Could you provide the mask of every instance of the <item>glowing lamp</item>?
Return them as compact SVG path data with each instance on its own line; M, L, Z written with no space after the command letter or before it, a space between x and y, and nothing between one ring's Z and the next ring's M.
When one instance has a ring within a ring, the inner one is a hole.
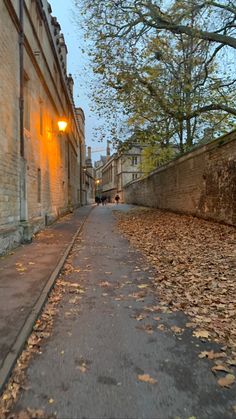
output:
M66 120L65 119L61 119L58 121L58 125L59 131L60 133L64 133L66 129L68 124Z

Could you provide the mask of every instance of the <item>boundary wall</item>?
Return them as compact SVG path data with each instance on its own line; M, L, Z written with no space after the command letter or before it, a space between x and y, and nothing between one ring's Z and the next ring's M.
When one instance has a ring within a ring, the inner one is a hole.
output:
M222 222L236 226L236 129L230 133L223 136L205 145L199 147L177 158L165 165L157 169L143 179L129 183L125 188L125 203L157 208L182 213L189 214L203 218Z

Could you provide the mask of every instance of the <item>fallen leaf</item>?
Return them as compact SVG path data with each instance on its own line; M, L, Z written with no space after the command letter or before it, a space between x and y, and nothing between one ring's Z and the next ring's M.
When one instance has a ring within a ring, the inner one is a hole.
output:
M113 285L109 282L107 281L102 281L99 285L102 287L109 287Z
M152 334L153 332L153 330L152 325L146 325L144 328L144 329L147 333Z
M157 326L157 329L161 330L162 332L165 328L164 324L161 324Z
M141 320L145 319L146 316L139 314L141 315L139 315L136 317L134 318L138 321L142 321Z
M208 331L204 330L197 330L193 332L193 336L197 337L198 338L208 338L210 337L210 333Z
M227 374L226 376L221 378L217 380L218 384L222 387L226 387L229 388L235 381L235 376L232 374Z
M150 285L146 284L142 284L137 286L139 287L137 288L142 289L146 288Z
M229 359L225 362L228 362L226 363L232 366L236 366L236 359Z
M226 372L229 373L233 372L229 369L230 368L222 364L218 364L218 365L213 366L211 369L213 373L220 371Z
M207 358L212 360L213 359L221 358L226 357L226 354L223 352L216 353L212 350L210 351L203 351L198 355L200 359L201 358Z
M172 326L171 329L174 333L179 334L183 333L184 329L181 328L176 326Z
M138 379L143 382L146 382L150 384L156 384L157 382L158 381L154 379L148 374L141 374L143 375L138 375Z

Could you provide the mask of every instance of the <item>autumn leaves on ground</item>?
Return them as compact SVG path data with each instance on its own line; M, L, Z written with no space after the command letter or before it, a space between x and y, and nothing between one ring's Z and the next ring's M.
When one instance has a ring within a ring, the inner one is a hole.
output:
M218 384L225 387L232 385L235 380L233 372L236 362L236 308L235 304L236 298L235 273L236 269L236 233L235 228L187 216L149 209L137 209L125 214L119 213L118 218L118 225L123 234L129 239L131 243L145 254L149 262L154 266L156 273L155 278L151 284L160 300L160 306L165 310L177 311L182 310L190 317L190 321L185 327L193 327L193 335L204 341L210 340L221 344L221 352L217 353L204 351L199 353L199 357L213 359L216 365L212 368L213 372L223 371L226 375L218 379ZM179 327L174 332L179 333L183 332Z

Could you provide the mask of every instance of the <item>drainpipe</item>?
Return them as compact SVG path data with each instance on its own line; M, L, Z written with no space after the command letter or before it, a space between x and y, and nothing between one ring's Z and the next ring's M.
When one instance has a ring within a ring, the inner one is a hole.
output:
M79 138L79 146L80 162L80 206L84 205L83 204L83 195L82 191L83 185L82 180L83 174L82 157L82 142Z
M20 80L19 103L20 143L20 215L21 225L23 229L23 233L21 241L24 243L28 243L32 241L32 230L30 226L27 221L28 217L27 202L26 179L26 166L25 155L24 132L24 0L19 0L19 21L20 25L19 40L19 76Z
M23 159L24 157L24 27L23 23L24 15L24 0L19 0L19 17L20 23L19 44L19 54L20 76L20 95L19 99L20 119L20 154Z

